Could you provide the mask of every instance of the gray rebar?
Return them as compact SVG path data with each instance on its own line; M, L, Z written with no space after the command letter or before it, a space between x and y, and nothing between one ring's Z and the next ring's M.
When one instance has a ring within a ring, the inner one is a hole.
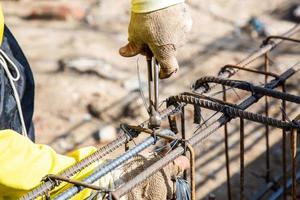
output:
M114 193L118 198L124 195L136 186L146 179L151 176L185 152L185 150L182 146L178 146L177 148L173 150L162 159L156 162L149 167L131 180L115 191ZM195 135L190 138L187 142L193 146L195 146L200 143L210 135L212 134L230 120L230 116L225 116L223 115L215 121L207 125L207 127L202 127ZM259 100L263 96L259 95L254 95L256 96L251 96L238 105L240 109L246 109L253 104ZM286 71L280 75L280 80L285 80L289 78L293 75L299 70L299 66L294 66ZM281 81L277 80L274 80L264 86L267 88L274 88L280 85Z
M141 143L137 145L133 148L129 150L115 159L98 169L92 174L83 180L82 181L82 182L90 184L92 184L99 179L105 175L118 167L139 153L151 145L155 142L156 138L152 137L149 137ZM55 200L64 200L69 198L73 196L79 192L84 189L84 187L78 186L74 186L65 191L61 194L56 197L55 196ZM164 134L166 134L166 132L171 130L163 130L159 133Z
M121 134L118 138L107 145L103 147L102 147L94 153L69 168L68 168L60 173L58 174L61 176L68 178L72 177L74 175L91 164L102 158L115 150L131 139L129 136L124 133L124 130L119 133ZM52 190L55 186L54 182L47 181L31 191L20 198L20 200L32 200L37 198L37 197L45 195L48 191ZM174 114L180 111L182 107L176 107L172 105L160 112L160 117L163 119L172 114ZM142 123L141 126L146 126L148 122L147 120L146 122Z

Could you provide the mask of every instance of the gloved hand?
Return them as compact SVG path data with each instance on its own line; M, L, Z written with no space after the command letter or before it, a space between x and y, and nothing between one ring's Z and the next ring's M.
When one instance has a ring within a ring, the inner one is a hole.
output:
M47 145L36 144L32 143L29 139L11 130L0 130L0 161L1 165L0 170L0 200L7 199L17 199L39 185L44 177L49 174L56 174L78 162L87 156L95 152L97 148L89 147L79 149L66 156L58 154ZM81 180L94 171L96 165L90 165L72 178L76 180ZM107 187L112 181L112 175L108 174L99 180L101 182L97 182L98 186ZM74 200L85 199L90 195L92 191L86 188L71 199ZM63 183L61 185L50 193L51 198L71 185ZM100 164L104 161L100 161L96 164Z
M187 34L190 30L192 26L192 21L186 3L180 3L162 9L144 13L139 13L131 12L131 20L129 26L129 43L119 50L120 54L125 57L131 57L140 54L150 56L149 48L161 66L159 76L162 80L169 77L178 70L179 66L176 57L177 48L181 46L185 43Z

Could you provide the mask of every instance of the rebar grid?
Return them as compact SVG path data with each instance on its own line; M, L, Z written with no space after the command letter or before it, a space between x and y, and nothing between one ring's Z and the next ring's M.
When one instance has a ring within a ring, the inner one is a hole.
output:
M170 128L173 132L178 132L175 114L181 113L180 117L181 119L181 140L186 142L191 148L197 145L224 125L225 139L225 151L228 199L232 199L231 193L230 172L230 163L228 151L228 135L227 124L232 118L236 117L240 118L240 171L240 199L245 199L244 193L245 189L244 184L245 179L244 174L244 119L264 124L266 128L266 184L270 183L269 133L269 125L283 130L283 144L282 148L283 154L283 186L282 193L285 199L289 187L292 187L292 194L293 200L297 198L295 193L296 183L296 179L300 178L299 173L296 173L296 156L295 152L296 136L296 131L300 129L297 121L286 121L286 101L300 104L300 97L295 95L287 94L285 90L285 81L293 75L299 70L299 66L297 65L290 68L280 75L269 72L268 53L284 40L288 40L294 42L299 42L289 37L300 31L299 24L281 37L277 36L272 36L265 41L260 49L241 62L235 67L231 67L231 70L227 70L233 65L227 65L220 72L218 77L204 77L198 81L194 90L199 95L186 93L174 96L168 99L168 106L163 116L169 118ZM124 185L113 192L115 198L121 197L127 193L137 185L171 162L180 155L185 154L186 150L185 145L179 145L165 156L164 158L158 161ZM259 72L255 70L245 70L254 73L259 73L265 75L265 85L262 87L254 85L244 81L226 80L239 70L244 70L247 65L261 56L265 57L264 72ZM206 122L206 126L201 126L190 139L186 139L185 126L185 106L192 103L196 112L194 121L200 124L201 118L200 108L210 109L222 113L215 116ZM99 150L98 155L88 158L73 168L67 169L64 173L69 172L64 176L69 177L75 174L82 169L101 158L128 141L128 137L122 136L117 141L112 142L117 144L106 146L103 150ZM232 105L226 101L226 87L233 87L251 92L251 95L238 105ZM269 117L269 109L267 96L282 100L282 120L280 120ZM223 86L223 101L209 97L204 100L202 94L207 92L207 82L214 82ZM286 131L293 131L290 136L292 157L292 176L291 181L287 181L286 144ZM265 116L245 111L244 110L254 104L263 96L265 99ZM46 182L45 184L20 199L34 199L45 194L44 192L53 189L51 183ZM66 199L84 188L73 187L75 192L67 196L62 195L60 199ZM278 86L282 86L282 92L272 90ZM130 150L119 157L123 157L128 156L132 151ZM196 179L192 172L191 183ZM276 78L268 82L268 76ZM195 191L195 185L192 184L192 190ZM100 177L106 173L107 170L102 172ZM148 126L145 122L141 127ZM115 165L108 169L110 170L114 169Z

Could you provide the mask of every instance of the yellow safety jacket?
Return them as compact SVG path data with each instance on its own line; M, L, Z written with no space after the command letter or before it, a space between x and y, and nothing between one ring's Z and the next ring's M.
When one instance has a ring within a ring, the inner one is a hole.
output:
M93 147L88 147L77 150L71 153L66 156L58 154L50 147L46 145L35 144L27 138L11 130L2 130L0 133L0 200L16 199L39 185L42 179L48 174L56 174L76 163L97 150ZM113 184L112 176L109 174L97 181L97 185L106 188L112 184ZM91 165L74 177L72 179L80 180L93 172L96 165ZM76 200L84 199L90 195L91 191L87 189L85 189L76 196L71 199ZM71 185L62 184L62 185L50 194L53 196L70 186ZM97 167L103 161L97 163Z
M174 5L176 4L185 2L185 0L132 0L131 2L132 8L131 8L133 12L138 13L144 13L153 11L157 10ZM1 2L0 5L0 44L2 43L4 28L4 16L2 11Z
M131 7L132 12L137 13L145 13L150 12L161 9L177 4L185 2L185 0L133 0L131 1L132 9Z
M35 144L28 139L11 130L0 130L0 200L5 200L16 199L36 187L41 183L42 178L49 174L56 174L86 157L97 150L93 147L83 148L75 151L66 156L57 154L52 148L46 145ZM175 4L184 2L184 0L132 0L132 11L138 13L149 12L167 7ZM93 172L95 165L87 168L72 178L79 180ZM111 175L107 175L100 180L97 185L102 187L106 187L111 184L113 180ZM2 42L4 31L4 18L0 2L0 46ZM86 189L71 199L84 199L90 195L91 191ZM55 191L51 193L52 196L65 189L69 185L63 184Z
M4 31L4 15L3 15L1 3L0 4L0 45L1 45L3 37Z

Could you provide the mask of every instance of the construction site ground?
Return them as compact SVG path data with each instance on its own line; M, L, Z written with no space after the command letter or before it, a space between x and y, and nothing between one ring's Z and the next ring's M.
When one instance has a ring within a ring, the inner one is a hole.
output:
M92 7L91 12L93 25L89 25L72 18L65 20L33 20L25 19L33 10L40 6L58 4L70 5L79 9L87 9L92 2L91 0L53 1L44 1L24 0L22 1L2 1L7 25L15 35L28 59L34 74L36 85L34 123L36 131L36 142L50 145L60 153L66 153L73 149L89 145L100 146L111 140L114 133L121 123L139 124L147 119L148 115L138 90L137 65L139 66L142 83L141 87L147 95L144 85L147 83L145 58L141 56L130 58L123 58L118 53L118 48L127 43L127 27L130 17L130 0L101 1L99 6ZM161 81L160 96L161 101L167 97L185 91L189 91L191 85L197 78L210 75L217 75L220 68L226 64L234 64L248 55L260 46L263 38L251 38L248 33L240 32L239 26L247 23L251 16L257 16L273 34L281 34L293 27L294 23L282 19L280 13L294 1L286 0L216 0L212 1L202 0L189 1L193 19L193 28L189 38L187 44L178 51L178 58L180 65L180 70L175 76L167 80ZM204 199L210 194L214 194L221 199L226 199L226 178L224 148L223 142L224 137L223 130L212 135L204 142L196 148L197 152L197 199ZM264 153L265 149L264 126L246 122L245 156L246 168L246 200L250 198L265 181L261 178L265 172ZM229 125L230 131L229 145L230 149L232 182L234 199L238 199L239 173L239 120L232 120ZM296 62L299 57L300 46L284 44L270 56L274 61L271 67L273 72L280 73ZM85 72L60 67L61 60L78 58L95 59L101 64L98 68L104 67L107 72L100 74L92 70ZM280 150L281 130L271 129L270 140L271 145L272 175L280 173ZM232 78L239 79L262 84L265 78L242 72ZM300 77L297 73L288 83L288 91L296 95L300 95L299 83ZM288 105L288 115L291 120L300 110L296 105ZM270 114L279 118L280 106L279 102L273 102ZM230 101L235 103L240 100L233 91L230 96ZM250 111L263 111L263 101ZM193 121L192 108L187 113L187 118ZM189 123L188 130L191 134L195 126ZM262 59L257 61L255 67L263 63ZM108 137L103 137L102 131L107 131ZM209 116L207 111L204 117Z

